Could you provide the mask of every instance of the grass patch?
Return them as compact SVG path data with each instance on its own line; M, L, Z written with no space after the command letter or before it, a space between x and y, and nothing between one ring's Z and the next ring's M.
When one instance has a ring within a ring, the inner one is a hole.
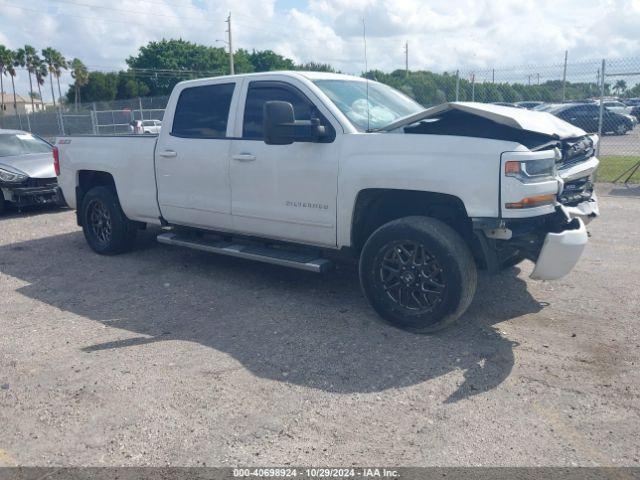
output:
M611 182L634 165L640 160L640 156L605 156L600 158L601 162L596 174L596 180L599 182ZM640 169L638 169L630 180L630 183L640 183ZM627 174L619 181L621 182L626 179Z

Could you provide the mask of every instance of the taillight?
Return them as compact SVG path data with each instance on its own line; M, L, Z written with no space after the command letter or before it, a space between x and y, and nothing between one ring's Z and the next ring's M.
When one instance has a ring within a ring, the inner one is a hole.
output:
M53 147L53 152L54 168L56 176L59 176L60 174L59 152L58 147Z

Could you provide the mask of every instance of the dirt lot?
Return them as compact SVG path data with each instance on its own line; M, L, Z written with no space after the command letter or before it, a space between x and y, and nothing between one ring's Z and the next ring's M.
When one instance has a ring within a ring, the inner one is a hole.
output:
M640 190L617 188L601 196L603 217L591 225L592 240L578 268L564 280L546 283L529 280L530 262L494 277L481 276L478 293L461 326L432 337L405 333L379 323L360 293L354 269L346 267L322 276L158 245L148 231L136 252L117 257L99 257L88 249L70 211L33 211L0 220L0 465L285 465L640 465L640 332Z

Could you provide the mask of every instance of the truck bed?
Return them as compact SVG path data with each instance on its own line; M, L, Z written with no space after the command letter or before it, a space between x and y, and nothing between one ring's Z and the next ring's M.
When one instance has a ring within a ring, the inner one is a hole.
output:
M128 219L158 224L160 214L155 193L156 189L155 179L154 158L157 136L147 135L83 135L81 136L64 136L56 138L56 145L59 149L60 169L59 183L70 207L77 208L75 192L76 180L75 175L81 176L87 172L96 171L109 172L113 178L121 205Z

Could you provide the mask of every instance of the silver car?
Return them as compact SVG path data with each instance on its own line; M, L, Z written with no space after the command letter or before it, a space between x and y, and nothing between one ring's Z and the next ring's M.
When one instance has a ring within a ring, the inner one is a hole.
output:
M4 212L8 203L13 203L19 208L32 205L52 203L63 204L62 198L58 191L52 151L53 146L36 135L24 131L0 129L0 214Z

